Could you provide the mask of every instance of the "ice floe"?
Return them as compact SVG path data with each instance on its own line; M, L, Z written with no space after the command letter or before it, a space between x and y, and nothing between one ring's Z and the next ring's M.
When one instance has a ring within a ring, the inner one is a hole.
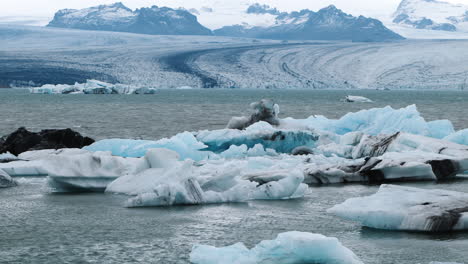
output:
M275 240L266 240L261 242L251 249L249 249L242 243L237 243L230 246L218 248L206 245L194 245L190 257L190 261L194 264L217 264L221 263L230 264L264 264L271 263L292 264L315 263L355 264L364 263L350 250L342 245L337 238L322 236L324 235L293 231L279 234Z
M370 99L362 96L355 96L350 95L346 96L343 100L345 102L374 102Z
M352 198L347 200L343 203L335 206L327 211L345 219L359 222L364 226L381 229L435 232L442 232L454 230L468 230L468 193L450 191L434 189L429 190L416 188L391 185L382 185L377 193L366 197Z
M36 94L154 94L158 91L154 88L148 87L140 87L128 85L120 84L112 84L100 81L94 80L87 80L87 83L76 83L72 85L62 84L55 85L51 84L47 84L40 87L36 87L30 88L30 92Z

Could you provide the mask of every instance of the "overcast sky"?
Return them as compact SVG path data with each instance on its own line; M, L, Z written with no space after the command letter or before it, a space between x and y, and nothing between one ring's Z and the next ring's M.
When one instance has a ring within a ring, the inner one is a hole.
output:
M155 5L161 6L195 8L199 8L203 6L207 6L215 9L220 6L225 8L228 7L242 6L246 4L256 2L269 4L284 11L298 10L306 8L316 10L331 4L333 4L344 11L356 15L363 15L383 19L393 13L401 0L157 0L121 0L124 4L133 9L140 7ZM0 17L36 17L51 18L57 9L70 8L81 8L103 4L113 3L119 0L0 0ZM445 0L454 3L463 3L468 5L468 0Z

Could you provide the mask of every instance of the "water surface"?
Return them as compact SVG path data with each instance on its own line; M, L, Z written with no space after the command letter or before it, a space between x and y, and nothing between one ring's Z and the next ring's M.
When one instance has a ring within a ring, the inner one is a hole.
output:
M373 194L379 186L357 184L320 187L312 186L304 199L285 201L257 201L248 203L162 208L127 209L123 207L124 196L98 194L79 194L63 195L51 194L45 184L45 179L22 179L18 188L0 189L0 263L187 263L192 245L196 243L224 246L241 241L250 247L265 239L274 239L278 233L295 230L318 233L336 237L368 264L412 264L442 261L468 262L468 232L459 232L439 234L381 231L362 227L352 222L344 221L326 213L326 209L351 197ZM400 107L416 103L426 120L451 119L457 128L468 128L468 118L465 113L468 92L424 92L362 91L356 92L334 91L258 91L220 90L161 91L152 96L46 95L30 95L24 91L0 89L0 134L7 134L21 125L33 129L72 127L86 135L99 139L112 137L156 139L183 131L223 128L231 116L245 114L249 103L264 98L273 98L281 105L282 115L303 118L313 114L322 114L336 119L349 111L388 105ZM424 188L440 188L468 192L468 181L455 181L437 184L431 182L404 184ZM371 104L354 104L338 102L347 94L367 96L376 102Z

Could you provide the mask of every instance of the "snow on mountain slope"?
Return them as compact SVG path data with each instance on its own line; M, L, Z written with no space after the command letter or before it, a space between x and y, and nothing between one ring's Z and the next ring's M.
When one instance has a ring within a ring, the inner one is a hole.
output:
M378 20L361 16L357 17L350 15L331 5L316 12L306 9L296 12L286 13L288 12L280 12L267 6L253 5L248 10L254 9L256 13L274 13L277 17L274 25L267 27L256 27L241 25L227 26L214 31L215 35L274 39L287 40L342 40L365 41L377 41L400 40L404 38L388 29Z
M149 8L142 8L134 11L128 8L121 3L117 3L110 5L102 5L78 10L72 9L66 9L58 11L55 15L53 20L47 25L50 27L73 28L77 29L96 30L127 32L146 34L165 35L210 35L211 31L199 24L196 17L187 11L180 9L175 10L170 8L153 6Z
M468 7L460 4L453 4L446 2L435 0L403 0L399 6L393 17L393 22L399 24L408 25L415 28L422 29L427 29L449 31L468 31Z

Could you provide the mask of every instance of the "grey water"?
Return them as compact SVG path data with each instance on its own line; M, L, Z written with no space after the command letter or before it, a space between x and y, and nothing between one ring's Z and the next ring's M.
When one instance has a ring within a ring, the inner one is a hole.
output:
M326 209L351 197L369 195L377 190L379 186L359 184L324 186L311 186L303 199L284 201L257 201L246 203L163 208L129 209L123 207L124 197L106 194L76 194L64 195L50 194L43 178L21 179L18 187L0 190L0 263L187 263L192 245L199 243L220 246L243 242L250 247L265 239L273 239L280 233L293 230L317 233L335 237L352 250L366 263L389 264L393 263L412 264L440 261L468 263L468 233L462 232L435 234L383 231L366 228L352 222L344 221L326 213ZM435 91L293 91L266 90L258 91L236 90L194 90L160 91L155 95L140 96L118 95L32 95L23 90L0 89L0 134L8 134L21 125L33 130L70 127L96 139L109 138L133 138L156 139L173 135L179 132L223 128L231 116L246 114L249 103L270 97L280 104L282 117L305 118L315 113L336 119L350 111L390 105L397 108L415 104L427 120L450 119L457 129L468 128L468 117L465 113L468 99L468 93ZM403 184L425 188L439 188L467 192L468 181L459 180L450 182L438 183L428 182ZM345 103L338 101L348 94L365 96L372 99L375 103Z

